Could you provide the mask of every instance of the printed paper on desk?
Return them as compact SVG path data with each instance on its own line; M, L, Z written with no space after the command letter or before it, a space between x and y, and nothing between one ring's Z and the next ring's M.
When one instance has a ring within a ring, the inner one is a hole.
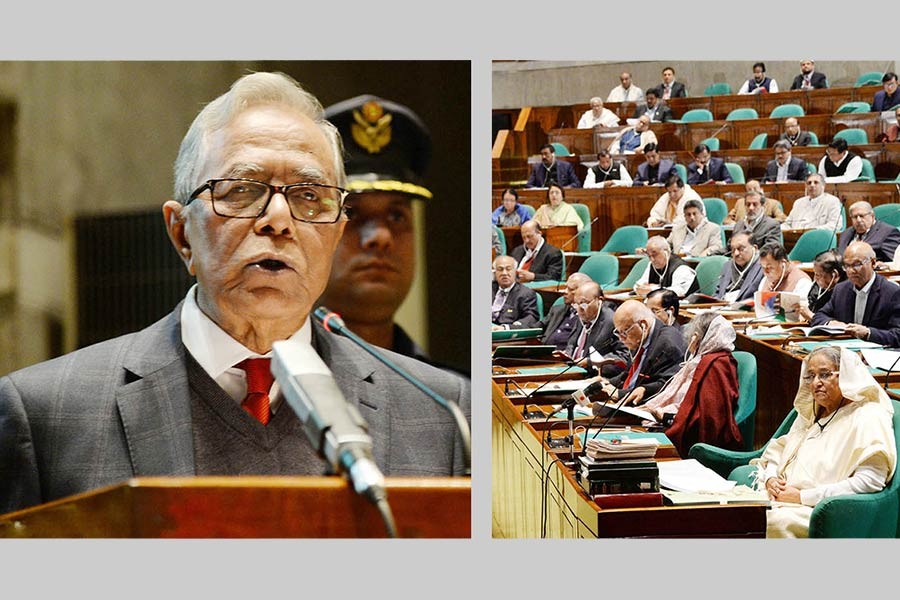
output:
M879 369L886 372L895 372L900 371L900 352L891 350L866 348L860 351L866 363L871 367Z
M756 318L764 318L774 316L778 313L775 308L775 301L779 294L779 292L767 291L758 291L754 293L754 307Z
M659 470L659 481L661 486L672 490L686 492L726 492L734 488L736 482L727 480L695 459L661 461L657 463Z

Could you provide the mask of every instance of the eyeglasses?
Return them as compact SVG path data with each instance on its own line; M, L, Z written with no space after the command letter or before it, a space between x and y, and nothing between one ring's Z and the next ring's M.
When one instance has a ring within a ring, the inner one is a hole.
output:
M638 322L633 322L629 327L622 331L617 330L619 329L614 329L613 332L619 339L625 339L628 333Z
M575 307L583 311L585 310L592 304L596 301L600 299L599 297L587 302L577 303L576 302Z
M861 220L874 213L868 212L866 213L857 214L853 215L850 215L850 219L853 220Z
M328 224L337 222L341 218L343 205L348 191L339 187L315 183L300 183L278 186L251 179L239 178L209 179L192 193L186 205L209 189L214 213L220 216L235 218L258 218L264 214L274 193L281 193L286 199L292 218L303 222Z
M839 373L832 371L824 371L819 373L808 373L802 377L803 382L808 385L813 383L815 379L825 382L833 377Z
M871 259L864 261L860 261L852 263L848 263L844 265L845 270L849 271L851 270L855 271L860 269L864 266L870 263Z

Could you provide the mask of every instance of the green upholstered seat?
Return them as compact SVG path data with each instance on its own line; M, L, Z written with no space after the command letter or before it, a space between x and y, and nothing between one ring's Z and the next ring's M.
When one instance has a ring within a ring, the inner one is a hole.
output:
M646 228L639 225L628 225L617 228L600 250L600 252L612 253L621 252L629 254L633 254L637 248L645 247L648 239L648 233Z
M601 286L602 289L612 289L617 287L618 281L619 263L617 257L610 254L596 252L586 259L579 269L579 272L584 273Z
M702 257L695 267L699 291L704 294L710 295L714 294L724 263L730 259L726 256L722 255L710 256Z
M803 232L788 255L789 260L805 263L813 262L816 255L826 250L836 247L836 238L833 231L824 229L814 229Z
M748 149L765 149L767 145L768 136L769 135L765 133L761 133L754 137L749 146Z
M752 108L737 108L730 111L726 117L726 120L741 120L754 119L758 118L758 114L756 110Z
M781 118L805 116L805 111L801 105L792 103L786 103L775 107L770 113L770 118Z
M728 208L726 203L723 199L715 197L702 198L705 208L706 216L710 221L720 225L722 224L728 212Z

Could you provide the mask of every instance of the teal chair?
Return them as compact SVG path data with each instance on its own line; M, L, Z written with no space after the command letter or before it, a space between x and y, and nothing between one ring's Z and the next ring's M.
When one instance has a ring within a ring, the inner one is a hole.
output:
M767 147L767 143L768 135L765 133L761 133L754 137L749 146L748 149L764 149Z
M493 229L497 232L499 238L500 244L500 251L498 255L503 255L507 254L507 248L505 236L501 228L496 225L493 225Z
M579 252L591 252L591 228L590 224L591 220L590 213L587 205L579 203L572 203L571 205L575 208L576 212L585 226L579 231L577 241L578 241L577 250Z
M875 493L835 496L821 500L813 509L810 519L809 538L900 538L900 476L896 473L883 491ZM760 450L745 452L725 450L703 443L694 444L688 455L728 479L749 486L754 469L748 464L751 459L761 456L769 442ZM900 455L900 402L892 400L894 412L892 419L896 444ZM796 411L792 409L773 435L772 439L785 435L796 418Z
M703 203L704 203L706 216L708 220L719 225L722 224L728 212L728 208L726 203L723 199L715 197L702 198Z
M836 114L845 113L862 113L871 112L871 105L866 102L855 101L853 102L848 102L843 104L836 110Z
M713 295L716 289L724 264L730 259L726 256L720 255L710 256L702 257L695 267L696 274L700 292L707 295Z
M687 111L683 114L681 119L676 121L685 123L690 122L704 122L713 121L713 116L712 112L706 109L693 109Z
M529 204L522 204L520 203L525 209L531 219L534 215L536 211L534 207Z
M739 164L731 162L726 162L725 165L729 172L734 183L745 183L745 179L744 174L742 168Z
M707 145L710 151L720 151L720 141L718 138L713 137L709 138L706 138L699 143Z
M857 145L868 144L868 137L866 131L860 128L847 128L837 132L834 136L834 139L844 139L848 145Z
M873 207L875 218L886 223L900 228L900 203L887 203L879 205Z
M807 161L806 163L807 165L807 169L809 174L813 174L818 172L818 170L817 166L813 163Z
M645 256L640 259L634 264L626 277L619 284L619 289L631 289L643 273L646 268L649 261L648 257Z
M813 229L804 232L797 241L787 257L792 261L797 261L803 263L813 262L815 256L824 251L836 247L836 241L835 234L832 230L818 229Z
M637 248L645 247L648 239L648 233L645 227L638 225L628 225L617 228L600 250L600 252L610 253L621 252L629 254L633 254Z
M808 132L810 135L810 146L817 146L821 145L818 138L816 133L810 130Z
M730 111L726 117L725 121L736 120L758 119L758 114L756 110L752 108L737 108Z
M564 296L559 296L553 303L551 306L551 309L564 303L565 299Z
M544 316L543 299L540 293L535 293L536 301L539 318L539 320L543 320ZM546 285L547 282L540 282Z
M732 89L729 83L713 83L705 88L704 93L705 96L725 95L732 94Z
M734 351L733 355L737 363L737 372L739 388L739 395L734 417L741 434L744 451L753 450L755 423L755 413L757 402L757 361L753 354L743 351Z
M613 289L617 287L618 283L618 279L619 263L617 257L610 254L594 253L586 259L579 269L579 273L584 273L597 283L604 289Z
M771 118L781 118L805 116L805 111L801 105L792 103L787 103L775 107L771 112L769 116Z
M864 157L860 157L862 164L862 170L860 176L853 181L868 182L876 182L874 168L870 160Z
M867 85L878 85L882 83L883 73L879 72L866 72L859 76L854 84L854 87L859 87Z
M685 184L687 183L687 170L685 166L676 162L674 166L678 175Z
M554 151L557 157L565 157L572 156L568 149L564 144L556 142L550 143L554 147Z

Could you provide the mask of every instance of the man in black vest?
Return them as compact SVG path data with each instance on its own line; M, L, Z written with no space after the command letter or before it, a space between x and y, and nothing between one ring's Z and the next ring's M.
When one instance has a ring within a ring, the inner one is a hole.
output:
M862 173L862 159L857 155L849 152L847 141L841 138L831 140L825 149L826 154L820 161L818 168L818 173L823 176L825 183L846 183L856 180Z
M608 150L602 150L597 153L598 164L588 169L583 188L599 188L615 186L632 186L632 179L625 165L618 161L613 160Z
M523 243L512 250L510 254L516 261L518 280L522 282L541 281L545 280L558 281L562 274L563 258L561 250L548 244L543 237L540 225L535 220L529 220L520 227Z
M634 286L635 293L643 297L652 290L661 287L671 289L681 298L699 290L695 271L690 267L679 257L673 253L666 239L661 236L654 236L649 239L646 246L646 251L649 261L646 269Z

